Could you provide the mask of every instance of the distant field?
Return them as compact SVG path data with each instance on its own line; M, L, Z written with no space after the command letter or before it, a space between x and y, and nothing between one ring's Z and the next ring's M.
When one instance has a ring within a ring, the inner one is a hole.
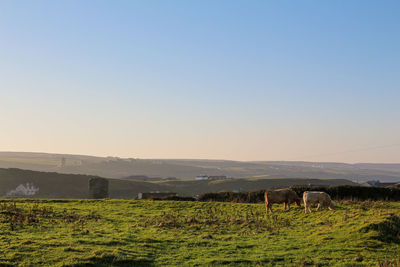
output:
M40 265L73 266L166 266L170 265L181 266L227 265L236 266L272 265L285 266L325 265L338 266L376 266L387 258L391 260L400 248L400 203L371 202L349 203L338 203L339 208L333 211L324 210L306 216L302 208L295 208L290 211L284 211L277 206L273 215L266 215L263 204L245 204L202 202L104 200L18 200L14 202L10 200L2 200L0 204L1 249L0 266L10 265L31 266Z
M42 165L57 166L60 162L60 161L55 159L51 160L51 159L46 160L30 158L2 158L4 159L0 159L0 162L3 163L14 163L19 164L17 163L35 164Z
M148 182L119 179L109 179L109 192L110 198L116 198L131 199L136 197L139 192L161 191L164 192L175 192L184 196L193 196L207 192L231 191L240 189L246 191L265 189L275 187L283 187L302 184L327 185L354 184L348 180L338 179L333 179L275 178L273 179L234 179L210 181L180 180L174 181ZM0 196L6 196L10 190L14 190L20 185L33 184L40 189L33 197L40 198L88 198L88 180L93 176L69 174L63 174L52 172L42 172L14 169L0 169Z
M357 181L379 180L389 182L400 182L400 164L372 164L368 163L358 164L353 164L321 162L271 161L265 162L261 161L255 162L220 160L162 159L149 159L106 157L98 157L81 155L17 152L0 152L0 168L16 168L39 171L54 172L69 174L80 174L122 179L128 177L137 175L142 176L167 178L168 177L175 177L179 179L194 179L197 175L225 176L235 178L254 178L277 177L294 178L301 177L318 179L322 178L335 179L343 179Z

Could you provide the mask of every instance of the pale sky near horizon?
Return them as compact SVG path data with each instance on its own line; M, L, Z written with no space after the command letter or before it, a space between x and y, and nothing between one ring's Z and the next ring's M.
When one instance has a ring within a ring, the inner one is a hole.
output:
M362 162L400 162L400 1L187 1L43 1L22 1L0 0L0 151L29 151L148 158L199 158L245 160L288 160Z

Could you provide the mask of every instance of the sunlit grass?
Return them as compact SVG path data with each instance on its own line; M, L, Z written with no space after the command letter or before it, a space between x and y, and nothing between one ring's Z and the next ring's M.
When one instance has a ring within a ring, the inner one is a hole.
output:
M16 200L6 200L0 204L0 243L2 254L0 258L0 264L31 266L42 264L48 265L75 266L88 264L108 266L112 265L185 265L189 266L204 265L269 265L296 266L309 264L314 265L336 265L341 266L376 265L387 258L391 258L400 247L396 240L384 239L389 235L396 235L399 226L389 218L400 217L400 203L371 202L339 203L339 208L333 211L326 210L305 215L303 208L294 208L289 211L283 211L281 207L274 207L275 213L267 216L263 204L245 204L201 202L151 201L98 200ZM380 227L383 222L388 228Z

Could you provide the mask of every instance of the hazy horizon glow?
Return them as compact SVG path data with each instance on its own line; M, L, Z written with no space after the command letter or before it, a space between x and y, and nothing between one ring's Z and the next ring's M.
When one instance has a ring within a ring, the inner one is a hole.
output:
M28 151L142 158L200 158L242 160L288 160L358 162L400 162L400 22L398 1L298 1L202 1L196 2L174 1L0 1L0 151Z

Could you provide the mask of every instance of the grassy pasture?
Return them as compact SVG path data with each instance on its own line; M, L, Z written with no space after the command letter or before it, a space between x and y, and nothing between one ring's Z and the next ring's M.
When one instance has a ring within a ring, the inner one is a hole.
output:
M149 201L107 200L4 200L0 202L0 266L12 265L31 266L44 265L67 266L162 266L170 265L193 266L227 265L236 266L299 266L303 265L338 266L376 266L399 258L400 244L400 203L390 202L345 202L337 203L339 207L335 211L323 210L305 216L303 208L294 207L289 211L283 211L281 206L274 206L274 214L267 216L263 204L248 204L204 202Z

